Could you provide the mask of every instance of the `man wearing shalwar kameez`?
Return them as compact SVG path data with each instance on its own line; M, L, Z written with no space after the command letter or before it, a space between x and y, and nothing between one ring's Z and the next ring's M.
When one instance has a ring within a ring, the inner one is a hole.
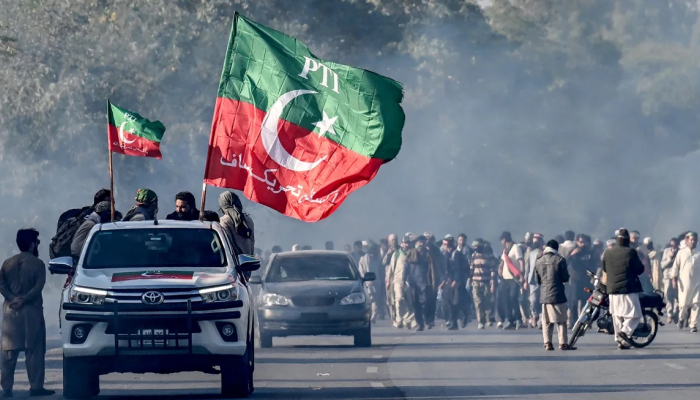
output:
M686 247L678 251L671 273L673 284L678 290L679 314L679 328L686 326L690 328L691 332L697 332L698 308L700 304L700 250L697 248L698 236L696 232L689 232L686 236Z

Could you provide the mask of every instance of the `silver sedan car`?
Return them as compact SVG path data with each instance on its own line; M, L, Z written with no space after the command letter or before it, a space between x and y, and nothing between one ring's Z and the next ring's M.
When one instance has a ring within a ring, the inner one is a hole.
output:
M249 283L262 285L257 298L257 309L261 347L266 348L272 347L273 337L304 335L353 335L355 347L371 347L371 304L363 282L376 280L375 273L367 273L364 277L360 275L353 261L345 252L325 251L299 251L278 253L272 256L261 276L253 276Z

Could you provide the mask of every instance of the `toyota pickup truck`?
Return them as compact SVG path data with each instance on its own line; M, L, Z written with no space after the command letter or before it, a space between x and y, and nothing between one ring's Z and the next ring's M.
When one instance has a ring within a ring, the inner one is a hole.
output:
M99 393L99 376L111 373L173 373L191 371L221 374L221 394L226 397L246 397L253 392L254 350L254 314L252 298L243 273L258 270L260 262L249 256L236 254L217 222L141 221L98 224L91 231L76 266L70 256L49 261L50 273L70 275L61 299L60 322L63 351L63 377L64 397L71 399L89 398Z

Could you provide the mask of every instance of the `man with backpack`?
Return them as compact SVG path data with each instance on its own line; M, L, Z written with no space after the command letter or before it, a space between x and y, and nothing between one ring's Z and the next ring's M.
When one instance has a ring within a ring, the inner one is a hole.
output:
M94 196L94 200L93 205L76 209L72 209L65 212L59 217L57 224L57 230L56 234L51 240L49 247L49 254L51 259L71 256L71 247L75 234L83 223L86 217L92 214L97 204L104 202L111 203L111 192L107 189L100 189Z
M71 254L74 260L74 265L76 265L81 253L89 233L96 224L101 224L111 222L111 204L105 201L95 205L95 211L84 219L83 222L75 234L71 246Z

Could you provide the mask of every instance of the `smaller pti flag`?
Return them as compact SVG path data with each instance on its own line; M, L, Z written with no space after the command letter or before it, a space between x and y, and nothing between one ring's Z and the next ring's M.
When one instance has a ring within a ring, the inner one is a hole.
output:
M134 156L150 157L159 159L163 158L159 146L165 131L164 125L159 121L150 121L142 117L138 114L121 108L112 104L108 100L108 119L109 149L111 152Z

